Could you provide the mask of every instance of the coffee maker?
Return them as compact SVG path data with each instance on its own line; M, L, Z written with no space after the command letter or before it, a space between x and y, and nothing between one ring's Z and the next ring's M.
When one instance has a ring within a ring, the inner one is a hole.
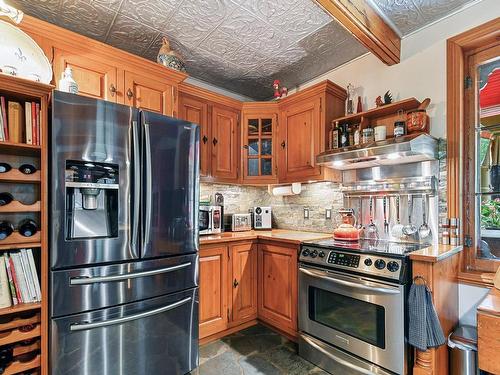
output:
M65 218L66 224L66 239L101 238L106 237L110 238L118 236L118 216L119 168L116 164L66 160L65 176L66 212Z

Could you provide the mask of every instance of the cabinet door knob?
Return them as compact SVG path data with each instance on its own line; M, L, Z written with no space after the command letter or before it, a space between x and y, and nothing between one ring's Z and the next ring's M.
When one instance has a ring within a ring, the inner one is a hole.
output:
M239 284L239 283L235 278L233 282L233 287L236 288Z
M206 144L208 140L207 136L205 134L202 139L203 143Z
M134 96L134 95L133 91L129 88L127 91L127 96L129 99L130 101Z
M114 84L112 83L111 82L109 89L110 92L112 97L114 97L117 91L117 90Z
M282 141L281 146L283 149L284 149L286 145L285 141Z
M212 142L214 146L218 143L218 140L215 138L214 137Z

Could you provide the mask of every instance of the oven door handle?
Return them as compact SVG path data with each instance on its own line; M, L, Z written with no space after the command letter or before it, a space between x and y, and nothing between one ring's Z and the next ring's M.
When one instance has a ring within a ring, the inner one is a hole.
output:
M327 276L325 272L307 269L300 267L299 271L307 275L325 280L329 282L343 286L351 287L357 289L374 292L382 294L400 294L400 291L394 289L379 287L374 287L358 283L345 280L338 279Z

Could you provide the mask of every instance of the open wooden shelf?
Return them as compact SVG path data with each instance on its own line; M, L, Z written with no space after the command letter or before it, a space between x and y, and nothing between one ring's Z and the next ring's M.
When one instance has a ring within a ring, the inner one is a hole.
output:
M25 332L21 331L19 328L7 331L0 332L0 346L6 345L27 340L37 337L41 336L41 329L40 324L36 324L36 325L32 330Z
M41 317L39 312L35 312L35 314L31 316L26 318L20 317L15 317L11 320L4 323L0 323L0 331L4 331L13 329L21 327L28 325L40 323Z
M0 309L0 316L8 315L27 311L40 309L41 307L41 303L21 303L19 304L14 306L3 308Z
M41 145L32 145L24 143L17 143L4 141L0 141L0 153L13 154L17 155L30 156L39 156L41 149Z
M28 248L32 249L41 247L41 242L22 242L24 243L4 244L0 244L0 250L11 250Z
M41 356L39 353L38 355L30 361L26 362L22 362L17 360L8 365L5 370L3 374L4 375L12 375L31 370L40 367L41 361Z
M15 200L4 206L0 206L0 213L12 213L35 212L40 212L41 206L40 201L38 201L32 204L23 204L22 202L16 201Z
M410 98L403 100L372 109L362 112L345 116L340 118L334 119L333 122L337 121L341 124L355 124L360 123L362 119L369 119L387 116L392 115L396 115L399 110L407 111L415 109L421 104L416 98Z
M0 173L0 182L4 182L25 183L40 183L41 177L40 171L37 170L35 173L29 174L25 174L18 170L14 168L7 172Z
M13 356L16 357L16 356L32 352L36 350L40 350L41 346L40 340L38 340L28 345L16 345L13 349Z
M41 236L39 231L32 236L28 237L23 236L16 231L14 231L11 235L0 241L0 249L5 248L6 244L8 246L14 245L21 246L16 248L29 248L31 244L36 243L40 243Z

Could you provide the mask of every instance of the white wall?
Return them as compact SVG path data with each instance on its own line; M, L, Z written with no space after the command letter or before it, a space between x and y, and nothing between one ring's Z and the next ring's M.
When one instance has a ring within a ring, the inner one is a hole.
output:
M466 284L459 284L459 316L460 324L476 325L477 321L476 310L479 304L489 291L490 289Z
M446 119L446 39L500 16L500 0L483 0L443 20L403 38L401 48L402 54L400 63L393 66L387 66L370 53L333 70L298 87L301 89L327 79L344 87L351 82L357 89L355 95L361 95L363 99L363 106L365 110L374 107L375 98L389 90L393 93L394 100L414 97L421 100L427 97L431 97L431 105L428 110L431 120L431 134L437 137L445 137Z

